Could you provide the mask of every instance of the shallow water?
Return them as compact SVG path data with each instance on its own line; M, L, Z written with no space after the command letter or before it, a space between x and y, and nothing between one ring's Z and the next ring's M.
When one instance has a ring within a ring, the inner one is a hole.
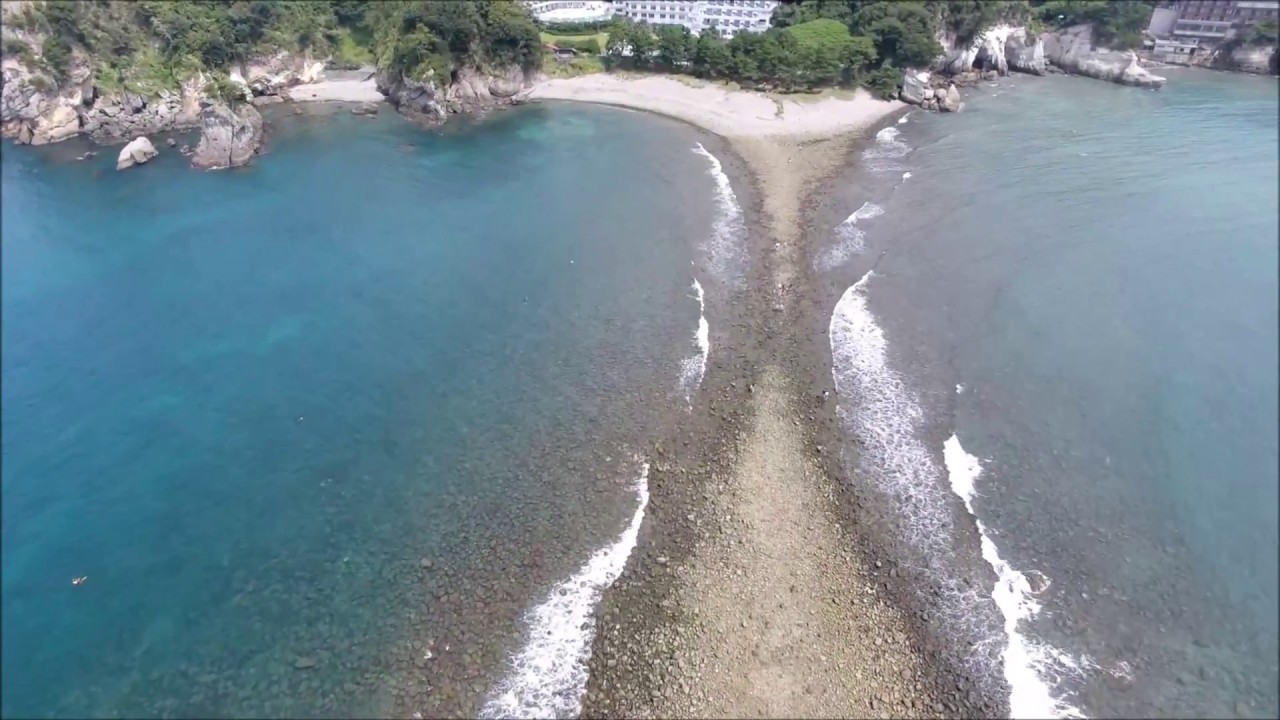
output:
M703 269L714 227L715 184L694 147L705 138L686 127L649 115L551 104L432 134L387 113L370 121L339 110L274 119L269 153L245 170L195 173L171 150L146 166L116 174L109 148L85 163L67 163L59 150L5 147L3 155L3 714L17 716L321 716L387 714L398 708L473 714L522 642L525 612L625 529L635 513L639 450L686 407L681 363L699 353L701 303L689 287L699 274L713 306L722 285Z
M944 440L955 434L954 458L975 457L973 484L972 511L1010 575L1001 574L1033 608L1012 626L1032 650L1019 662L1024 683L1041 679L1053 690L1035 709L1056 714L1274 716L1277 711L1277 264L1277 87L1275 79L1175 70L1161 93L1075 78L1009 78L973 90L957 116L916 113L880 136L827 201L832 234L813 262L841 290L875 269L857 293L846 293L831 327L846 428L860 440L862 479L884 489L923 538L941 527L952 535L946 545L977 553L943 456ZM984 576L986 603L963 593L942 593L952 607L976 603L1000 651L975 653L992 674L1008 676L1008 612L990 613L1001 587L992 571ZM882 215L856 223L862 250L834 263L848 243L847 216L866 203L884 208ZM854 321L872 323L883 336L884 373L877 375L866 332ZM961 578L972 571L933 567L930 571Z

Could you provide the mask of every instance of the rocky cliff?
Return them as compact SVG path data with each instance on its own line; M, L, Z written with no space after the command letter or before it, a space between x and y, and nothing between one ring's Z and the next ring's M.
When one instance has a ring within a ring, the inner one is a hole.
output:
M1042 34L1045 56L1048 61L1066 72L1137 87L1158 88L1165 84L1166 78L1154 75L1141 67L1135 53L1128 51L1114 51L1095 47L1092 36L1092 27L1086 24L1074 26L1057 32Z
M199 113L201 138L192 156L192 166L202 169L219 169L246 165L260 150L264 136L262 116L252 105L242 104L234 109L221 104L208 104Z
M119 87L107 87L95 82L92 61L81 48L73 48L64 77L56 78L47 69L41 53L44 37L3 21L0 31L7 48L20 47L22 52L11 52L2 59L3 84L0 88L0 134L23 144L42 144L55 142L84 133L101 142L118 142L145 135L192 128L201 124L200 106L207 98L205 87L208 77L197 71L175 87L146 93ZM231 80L245 86L247 96L273 96L293 85L318 81L326 63L304 54L298 57L282 52L241 62L230 69ZM18 6L5 1L3 18L7 20Z
M956 111L961 107L955 87L971 87L983 80L993 80L1012 71L1040 75L1053 71L1072 73L1138 87L1160 88L1167 80L1144 69L1133 52L1118 52L1094 47L1091 26L1079 25L1057 32L1030 36L1025 28L1007 24L998 24L980 33L970 43L958 44L953 37L941 35L937 38L945 51L934 63L935 72L909 69L903 73L899 99L932 110ZM1247 61L1256 64L1264 62L1260 53L1248 57Z
M1276 58L1277 48L1273 46L1257 46L1248 45L1233 48L1228 52L1220 53L1220 57L1215 58L1215 64L1225 69L1257 74L1267 74L1276 72Z
M415 79L402 76L393 77L381 72L377 78L378 88L401 113L413 118L432 123L444 122L449 114L483 112L498 106L520 104L526 100L532 84L532 76L514 64L502 70L486 73L470 67L459 68L453 72L452 81L445 87L435 78Z

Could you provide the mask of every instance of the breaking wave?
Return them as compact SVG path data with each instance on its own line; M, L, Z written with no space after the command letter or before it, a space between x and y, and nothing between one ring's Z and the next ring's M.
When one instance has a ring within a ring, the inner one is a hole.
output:
M692 357L682 360L681 369L681 386L685 393L687 402L692 403L692 394L698 387L704 377L710 349L709 334L709 324L705 315L705 305L703 288L695 277L692 285L699 307L699 315L698 326L693 338L698 354Z
M869 202L865 202L835 229L836 243L818 258L816 265L820 271L829 271L839 267L865 250L865 232L857 226L859 221L877 217L884 212L882 207Z
M1080 665L1061 651L1032 641L1018 631L1018 623L1039 613L1040 607L1033 597L1037 593L1026 576L1003 560L971 504L976 494L975 482L982 470L979 460L965 452L955 433L944 444L944 459L951 488L973 517L979 531L982 555L995 572L997 579L992 591L992 598L1002 614L1007 643L1002 654L1004 677L1010 688L1010 716L1015 719L1054 718L1084 718L1084 714L1077 708L1055 697L1042 675L1067 670L1073 673L1079 673ZM1041 592L1047 587L1046 583L1041 586Z
M719 160L698 143L691 151L706 158L710 164L709 173L715 180L717 211L712 234L706 245L709 267L717 279L738 287L745 281L746 261L745 237L746 230L742 211L728 177L724 172Z
M595 631L594 610L603 593L620 575L635 545L648 501L648 463L641 461L639 476L633 486L639 503L631 521L614 543L597 551L578 572L554 587L543 602L527 612L525 618L529 630L527 643L511 660L511 670L492 692L480 714L481 718L558 718L579 716L588 677L587 664Z
M1016 633L1016 623L1030 610L1010 582L1027 579L1001 562L992 543L983 534L983 556L1000 576L990 596L959 579L956 532L946 487L950 487L963 498L972 497L972 480L978 473L957 454L958 440L944 448L946 469L941 467L919 435L926 419L914 392L888 364L886 338L867 305L866 286L875 274L871 270L843 294L832 315L828 331L833 360L833 378L839 398L837 413L843 428L860 443L859 474L887 496L903 520L902 527L919 568L940 590L942 601L937 611L948 634L973 643L966 659L976 680L1003 677L1011 687L1009 700L1015 717L1080 717L1078 709L1053 698L1038 672L1053 667L1070 672L1079 666L1060 652L1034 645Z
M901 162L911 151L910 145L899 139L900 133L897 127L890 126L877 132L875 139L862 153L862 157L868 169L878 172L902 172L905 168Z

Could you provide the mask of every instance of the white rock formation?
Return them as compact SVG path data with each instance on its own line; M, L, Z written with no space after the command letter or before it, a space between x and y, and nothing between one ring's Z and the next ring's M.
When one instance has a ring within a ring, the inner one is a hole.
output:
M141 135L124 146L119 154L117 162L117 170L122 170L132 167L137 164L144 164L159 154L147 137Z

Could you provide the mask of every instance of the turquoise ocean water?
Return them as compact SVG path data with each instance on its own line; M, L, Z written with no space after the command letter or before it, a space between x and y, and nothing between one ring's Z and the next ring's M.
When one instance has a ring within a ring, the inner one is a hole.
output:
M846 428L863 443L860 476L897 509L904 535L918 540L918 574L933 577L950 627L976 640L970 658L1011 687L1011 705L1025 715L1275 717L1277 707L1277 369L1278 107L1276 79L1170 69L1168 86L1156 93L1071 77L1007 77L969 92L964 111L953 116L917 113L881 132L826 202L831 236L813 260L833 292L832 342ZM979 554L974 518L991 545Z
M145 166L117 174L110 148L83 164L66 160L83 148L3 149L3 713L7 716L314 716L475 712L522 642L524 612L622 530L635 510L640 448L686 406L680 368L697 349L700 306L690 287L713 223L714 185L692 129L650 116L598 108L545 106L429 133L389 113L368 121L340 109L273 118L269 152L246 170L196 173L172 150Z

